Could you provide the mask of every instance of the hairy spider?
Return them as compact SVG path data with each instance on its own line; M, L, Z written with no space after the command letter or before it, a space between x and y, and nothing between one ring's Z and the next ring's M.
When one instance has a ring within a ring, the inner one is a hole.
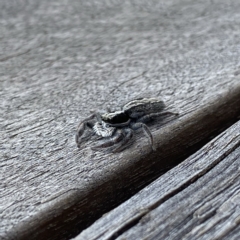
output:
M146 123L154 119L155 117L174 113L168 112L163 112L165 105L162 100L155 98L140 98L131 101L124 105L121 111L109 112L102 114L96 112L91 115L80 123L77 130L76 139L77 146L80 147L81 142L84 138L83 136L87 128L91 130L92 133L100 137L100 139L106 139L101 143L93 147L92 149L97 149L102 148L111 149L112 152L118 152L126 148L127 144L133 136L133 131L141 128L150 140L151 146L153 150L156 150L154 144L152 135Z

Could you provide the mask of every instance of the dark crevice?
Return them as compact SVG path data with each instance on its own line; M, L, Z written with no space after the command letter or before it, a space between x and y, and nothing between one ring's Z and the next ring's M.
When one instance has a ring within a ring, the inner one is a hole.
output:
M114 234L112 237L108 238L108 240L113 240L120 236L125 232L126 232L132 228L140 222L147 214L155 209L165 202L193 184L201 178L207 173L211 171L214 168L224 159L236 149L240 146L240 142L239 142L230 149L224 154L213 162L213 164L209 165L209 167L205 169L200 173L194 177L190 179L173 191L166 195L158 201L153 204L154 205L148 206L148 211L146 211L136 218L135 218L116 232ZM212 211L208 216L208 218L209 218L214 215L216 211Z
M134 218L126 224L120 229L114 233L111 237L108 238L108 240L113 240L120 236L121 235L125 232L133 227L138 224L141 219L150 211L144 211L146 212L142 212L141 214Z

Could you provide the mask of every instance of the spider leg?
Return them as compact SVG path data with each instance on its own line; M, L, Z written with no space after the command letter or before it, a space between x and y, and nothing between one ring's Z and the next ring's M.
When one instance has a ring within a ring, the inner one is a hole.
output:
M89 122L82 122L82 124L80 125L78 130L75 136L75 140L77 144L77 147L80 148L81 139L80 141L81 136L84 134L84 133L87 128L92 129L93 125L93 123ZM87 137L87 140L90 136L90 133Z
M149 122L158 117L161 117L167 115L173 115L177 116L178 114L179 113L174 113L166 111L167 112L152 113L145 115L138 119L137 118L137 122L141 122L145 123Z
M130 141L133 136L133 130L128 128L128 129L123 130L125 131L125 133L124 138L122 140L118 145L116 148L112 149L112 152L119 152L123 150L127 145L126 144Z
M156 117L160 116L171 115L178 116L179 114L180 113L176 113L168 111L166 111L162 112L156 113ZM149 115L153 115L154 118L155 116L154 117L155 113L153 113Z
M124 138L124 132L120 129L118 129L113 136L109 138L105 141L104 142L93 147L91 148L94 150L96 150L100 148L106 148L110 147L119 142Z
M89 116L89 117L85 119L81 122L80 122L78 126L76 135L75 136L75 140L77 144L78 148L80 148L80 138L84 133L87 127L91 129L92 129L93 125L94 124L90 121L93 120L95 118L98 120L96 121L101 121L101 117L99 113L93 113L93 114Z
M145 135L149 138L151 145L153 151L157 150L156 149L154 145L152 133L151 132L147 125L141 122L137 122L132 124L131 123L131 128L134 130L136 130L140 128L142 128L143 131Z

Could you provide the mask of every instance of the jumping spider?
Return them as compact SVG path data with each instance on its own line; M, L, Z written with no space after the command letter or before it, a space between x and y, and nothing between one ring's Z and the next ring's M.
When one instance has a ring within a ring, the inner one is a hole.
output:
M168 112L163 112L165 105L162 101L156 98L140 98L131 101L124 105L120 111L110 112L110 111L101 115L101 114L96 112L91 115L80 123L77 130L76 139L77 146L80 147L81 141L83 139L82 135L84 134L86 129L89 128L93 134L97 135L101 139L107 139L100 144L93 147L94 150L101 148L109 149L113 152L118 152L126 148L127 144L133 136L133 131L141 128L148 137L150 141L152 149L156 150L154 145L153 138L151 132L146 123L152 120L156 117L174 113ZM98 121L94 121L95 118Z

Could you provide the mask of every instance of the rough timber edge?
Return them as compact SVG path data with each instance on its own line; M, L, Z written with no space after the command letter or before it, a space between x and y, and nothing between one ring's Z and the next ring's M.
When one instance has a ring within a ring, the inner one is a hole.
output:
M128 192L129 197L158 177L166 169L178 163L204 143L221 129L226 128L227 124L235 119L235 122L240 113L240 83L233 86L220 96L218 95L203 107L179 117L179 119L171 123L167 126L155 132L155 137L158 147L156 152L149 152L147 146L135 147L134 151L127 151L122 155L124 159L130 159L119 168L115 170L114 174L102 173L98 182L91 182L84 192L76 189L60 196L56 200L51 202L38 214L28 218L8 232L4 239L41 239L45 238L52 239L67 239L85 228L103 214L113 208L122 201L125 200L118 196L123 192ZM240 82L238 77L235 82ZM92 216L88 213L95 212ZM133 193L128 189L134 189ZM188 143L191 138L191 144Z

